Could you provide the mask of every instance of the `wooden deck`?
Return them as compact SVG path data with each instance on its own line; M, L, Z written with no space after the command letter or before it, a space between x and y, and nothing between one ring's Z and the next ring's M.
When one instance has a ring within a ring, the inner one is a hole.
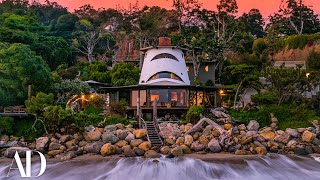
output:
M14 106L12 107L8 107L4 108L2 112L0 110L0 116L18 117L25 117L29 115L25 112L25 108L21 106Z

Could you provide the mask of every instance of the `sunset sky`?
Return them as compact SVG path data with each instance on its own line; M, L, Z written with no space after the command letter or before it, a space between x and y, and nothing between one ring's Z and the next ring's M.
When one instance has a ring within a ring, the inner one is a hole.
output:
M108 8L113 8L119 5L123 7L128 7L130 3L135 3L137 0L54 0L64 6L68 7L69 11L72 11L77 8L85 4L90 4L96 8L101 8L99 7ZM241 14L244 12L248 12L251 8L256 8L260 10L264 17L266 17L274 12L278 10L281 0L238 0L239 12ZM158 6L166 8L172 8L172 0L139 0L140 6L148 5L149 6ZM217 4L220 0L199 0L203 3L203 7L207 9L215 9ZM315 11L320 14L320 0L304 0L305 4L312 6Z

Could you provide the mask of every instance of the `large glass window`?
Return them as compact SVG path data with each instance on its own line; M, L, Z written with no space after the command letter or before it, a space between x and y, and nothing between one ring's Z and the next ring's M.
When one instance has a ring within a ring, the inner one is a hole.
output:
M136 107L134 106L138 106L137 105L138 91L136 90L134 91L132 91L131 96L131 106Z
M150 90L150 97L149 95L150 100L150 104L151 106L156 99L157 102L157 106L171 108L169 107L173 107L186 106L186 90L180 89L160 89L156 90Z
M150 77L148 81L149 81L162 78L166 78L178 80L183 82L183 81L180 77L173 73L169 72L160 72L156 74L151 77Z
M147 104L147 95L146 90L140 90L140 106L146 106ZM136 107L137 105L137 100L139 91L137 90L133 90L131 94L131 105L132 107Z
M176 57L171 54L167 53L163 53L159 54L154 57L153 57L151 61L164 58L170 59L174 60L179 61Z

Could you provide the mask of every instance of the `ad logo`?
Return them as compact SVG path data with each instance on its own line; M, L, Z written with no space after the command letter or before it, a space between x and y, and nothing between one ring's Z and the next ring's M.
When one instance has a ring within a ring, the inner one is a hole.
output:
M39 154L40 158L40 171L38 175L33 177L38 177L42 175L45 172L46 168L46 160L44 156L41 152L35 151L26 151L26 165L25 170L23 166L18 152L16 151L13 159L9 170L7 176L8 178L12 169L18 169L20 173L21 177L32 177L31 174L31 156L32 152L35 152ZM14 168L12 167L15 160L18 167L19 168Z

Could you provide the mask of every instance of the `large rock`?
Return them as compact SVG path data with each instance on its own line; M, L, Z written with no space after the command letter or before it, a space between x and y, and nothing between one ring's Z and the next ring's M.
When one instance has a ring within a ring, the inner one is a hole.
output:
M182 145L180 146L184 154L191 154L192 152L187 145Z
M294 148L294 153L298 155L308 155L309 153L305 148L297 147L298 148Z
M204 145L207 146L209 142L208 138L207 138L204 136L200 136L199 141L199 143Z
M320 139L316 138L315 138L312 143L312 144L320 146Z
M1 140L4 144L8 142L10 139L8 135L0 135L0 142Z
M171 149L170 153L174 156L176 157L179 156L183 156L183 151L181 147L180 146L176 146L178 147L173 147L175 148Z
M316 135L313 133L307 130L303 132L302 137L302 141L310 143L313 142L314 138L315 140Z
M62 135L60 138L60 142L63 143L64 143L70 140L72 137L71 135Z
M289 142L290 138L290 134L281 130L277 130L279 131L276 131L276 135L274 139L275 141L280 142L286 144Z
M136 138L135 137L132 133L128 133L127 137L124 139L128 142L132 142L130 141Z
M246 126L244 124L240 124L238 127L239 131L245 131L246 130Z
M243 145L247 144L251 142L252 142L253 138L252 136L243 136L240 141L240 144Z
M176 145L180 145L184 144L184 140L185 141L183 137L179 137L178 139L177 137L176 144Z
M104 133L102 136L102 142L107 143L115 144L115 143L119 141L119 138L112 133L106 132L108 133Z
M146 142L142 142L138 147L143 150L146 151L148 151L151 147L151 143L148 141L144 141Z
M59 160L66 161L64 160L69 160L76 157L77 156L77 152L71 151L69 152L67 152L62 154L58 154L55 158Z
M160 153L159 155L156 151L152 150L147 150L149 151L146 151L144 156L147 158L160 158Z
M124 140L122 140L118 141L116 144L115 142L115 146L119 147L120 148L124 147L124 146L128 145L128 142Z
M143 156L145 152L145 151L137 147L136 147L133 149L136 155L139 156Z
M264 147L258 146L260 147L256 147L255 150L258 155L263 155L263 156L267 154L267 151L265 147Z
M105 143L103 143L99 141L99 142L88 143L88 144L84 146L84 150L88 153L93 153L98 154L100 152L101 148L104 144Z
M286 132L292 136L292 137L297 138L299 137L299 134L297 130L296 129L288 128L284 131Z
M115 146L110 143L106 143L108 144L104 144L101 148L100 152L102 156L108 156L116 154L116 150Z
M255 120L251 120L247 126L248 131L258 131L260 126L258 122Z
M67 148L68 149L76 145L77 145L77 140L76 139L72 139L72 140L66 142L65 144Z
M271 131L267 132L264 132L260 133L260 137L261 136L268 140L274 140L275 136L275 133Z
M117 130L116 131L116 136L121 140L123 140L127 137L128 133L128 132L124 130L119 129Z
M134 136L139 139L144 138L147 134L148 133L146 129L136 129L138 130L134 130L133 133Z
M225 123L224 128L227 130L229 130L233 128L232 124L228 124L230 123L226 124Z
M5 150L7 151L4 152L4 156L8 158L13 158L16 152L18 152L20 158L25 157L26 155L26 151L30 151L30 149L26 147L11 147Z
M160 148L160 152L163 154L168 155L170 153L171 149L169 146L164 146Z
M134 139L130 141L130 145L133 147L137 147L144 141L140 139Z
M39 137L41 138L37 138L36 141L36 149L39 151L44 150L42 149L46 147L49 140L49 138L47 137Z
M58 143L51 142L49 145L49 151L54 150L60 150L60 149L62 145Z
M96 130L92 132L84 132L83 135L86 141L90 142L95 141L99 141L101 137L101 132L98 130Z
M53 157L63 152L62 150L53 150L48 152L48 156Z
M117 129L116 125L109 125L105 127L104 130L106 132L112 132L116 130Z
M191 149L197 152L197 151L201 151L205 149L205 146L204 145L199 143L199 141L194 141L191 146Z
M246 155L249 153L245 150L236 150L235 153L235 155Z
M126 157L136 157L136 154L134 150L130 148L131 149L125 149L123 153Z
M213 139L208 143L208 148L211 152L216 153L221 152L221 150L222 150L220 145L218 141L219 140Z
M186 136L185 134L184 140L184 144L190 147L193 141L193 137L191 135L187 134Z

